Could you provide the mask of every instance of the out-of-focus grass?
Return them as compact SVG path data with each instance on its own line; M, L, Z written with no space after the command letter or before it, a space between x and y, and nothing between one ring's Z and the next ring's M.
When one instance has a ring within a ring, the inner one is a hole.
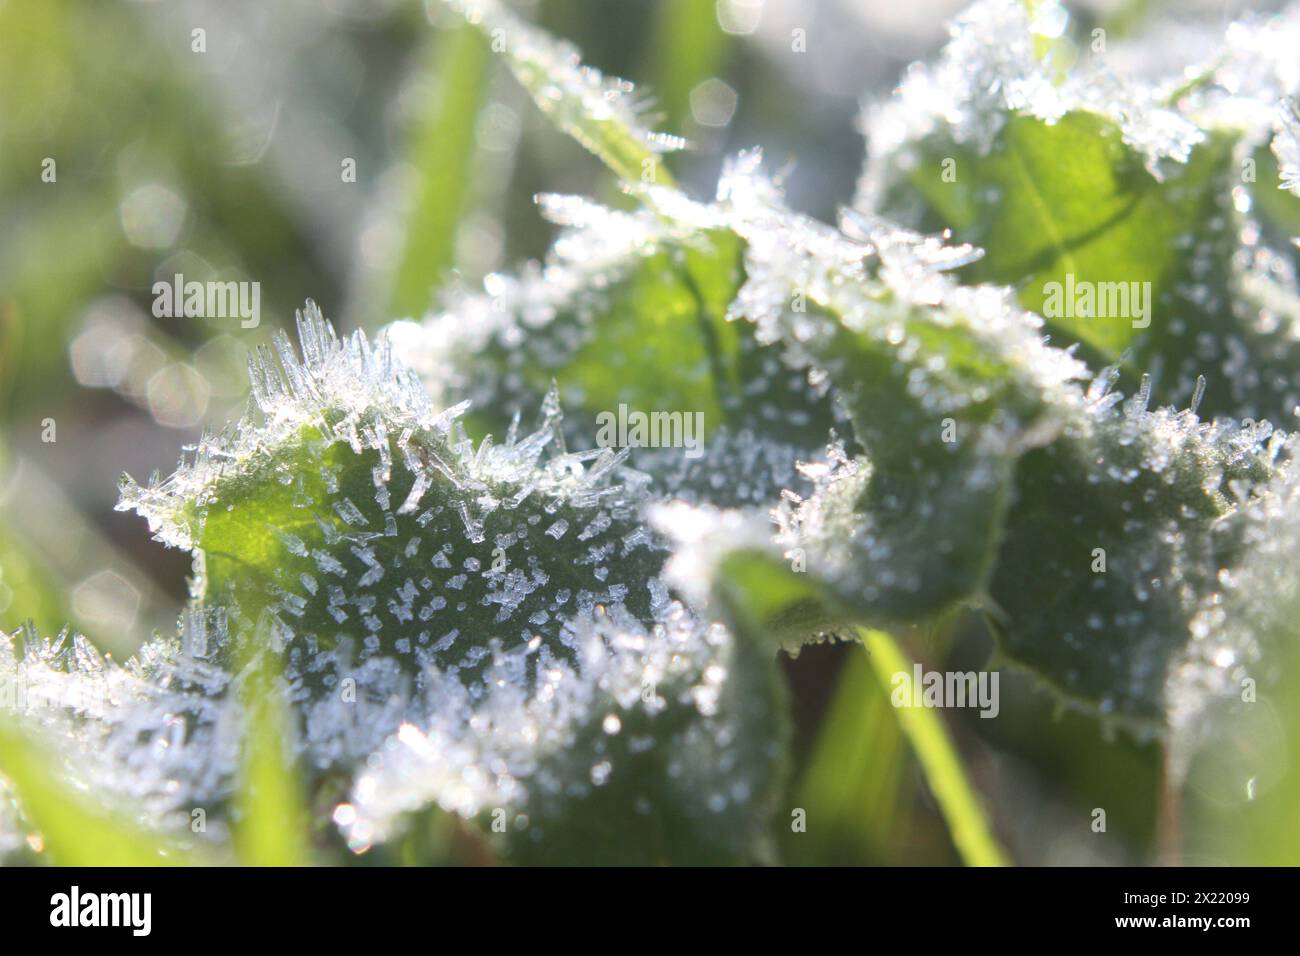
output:
M437 31L429 41L425 68L436 80L428 102L419 109L420 121L406 150L416 178L408 215L402 227L403 241L394 261L390 290L368 317L376 325L400 316L420 316L432 305L433 293L455 264L458 229L469 204L479 116L485 98L490 61L488 42L479 31L464 23Z
M912 759L890 703L886 686L880 683L866 655L851 652L841 672L811 756L792 798L792 805L807 811L807 831L797 833L787 825L783 849L789 862L804 865L828 865L896 862L895 851L910 816L909 799L912 795Z
M691 116L690 95L699 83L716 75L725 64L729 50L729 37L712 17L700 16L700 4L694 0L662 0L657 10L652 47L653 76L657 107L664 116L664 129L684 134L689 133Z
M966 863L973 866L1003 866L1009 862L1004 852L992 835L979 796L972 787L939 713L926 707L898 707L892 708L923 769L928 783L948 823L953 841ZM891 681L892 675L910 672L912 663L891 636L883 632L860 628L859 633L870 658L878 681L883 686Z
M191 865L210 861L205 854L186 850L116 814L105 812L95 800L68 787L52 754L58 750L45 745L38 736L26 734L12 721L0 722L0 770L19 794L28 820L36 829L33 846L48 854L48 859L63 866L132 866Z
M279 682L279 660L274 647L266 646L247 663L243 693L245 732L235 813L234 843L238 861L245 865L274 866L299 866L311 863L309 812L292 744L295 738L294 719Z

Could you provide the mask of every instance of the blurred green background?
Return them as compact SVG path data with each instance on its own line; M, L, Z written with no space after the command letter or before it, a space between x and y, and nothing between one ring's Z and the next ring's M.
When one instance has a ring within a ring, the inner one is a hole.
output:
M152 542L140 520L113 512L118 475L170 470L178 447L241 413L247 399L246 356L311 296L342 328L372 328L429 310L447 281L469 282L544 253L552 232L532 207L536 192L572 192L623 201L596 160L550 127L476 34L449 13L408 0L0 0L0 627L10 631L30 617L45 634L69 623L120 658L155 629L170 630L185 594L188 561ZM695 147L671 163L685 189L708 196L724 156L760 144L773 167L788 162L791 205L828 221L851 196L863 153L855 119L863 99L887 95L907 63L937 51L957 0L546 0L518 6L526 16L580 46L588 63L648 87L663 118L656 127L686 135ZM1159 858L1160 748L1111 734L1090 718L1058 714L1028 678L1004 672L1001 719L981 722L973 711L954 712L948 722L1001 840L1020 863L1135 863ZM959 858L861 649L823 644L784 664L794 689L798 751L791 801L822 825L785 837L785 859L795 863L953 863ZM236 319L154 318L151 286L174 275L261 283L261 325L247 330ZM956 617L923 634L902 635L911 654L928 666L980 667L989 651L988 637L974 618ZM1077 16L1123 31L1160 4L1076 4ZM1224 23L1242 5L1178 3ZM788 55L793 26L805 28L815 56ZM1094 807L1107 808L1108 832L1090 830ZM340 175L348 160L355 162L355 183Z

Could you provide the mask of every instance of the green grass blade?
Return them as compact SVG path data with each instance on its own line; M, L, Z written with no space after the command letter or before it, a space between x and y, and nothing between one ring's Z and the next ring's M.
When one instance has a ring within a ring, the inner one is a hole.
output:
M1010 861L992 835L977 796L965 774L960 760L940 716L930 709L922 707L894 708L901 727L911 743L950 830L954 844L966 863L973 866L1004 866ZM912 663L891 636L878 630L859 628L859 633L881 684L887 687L895 673L910 671Z
M483 36L467 24L440 31L430 44L431 68L437 72L437 88L411 141L408 159L418 172L416 194L410 198L410 210L384 307L371 314L377 321L397 316L419 316L430 306L431 294L454 266L458 228L469 207L469 183L473 178L477 122L485 97L489 59L488 45Z
M653 56L653 73L658 107L668 128L685 131L691 118L690 94L698 84L717 74L727 58L731 39L719 26L711 10L702 14L698 0L664 0L659 7L656 20Z
M795 805L807 811L807 833L792 834L786 841L785 861L799 865L829 865L895 862L890 858L899 827L906 814L905 794L908 760L907 746L891 709L887 690L880 682L865 656L853 654L845 663L811 757L796 791Z
M311 863L307 807L302 791L291 743L293 731L287 702L276 679L278 661L270 650L265 650L252 665L244 691L245 737L236 802L238 811L234 837L238 861L245 866L303 866Z

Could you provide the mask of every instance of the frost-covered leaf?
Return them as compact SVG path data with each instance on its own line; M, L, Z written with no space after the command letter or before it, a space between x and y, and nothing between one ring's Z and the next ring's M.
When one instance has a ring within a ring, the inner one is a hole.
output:
M56 762L49 759L50 752L57 753L63 742L31 732L25 734L21 724L7 722L0 729L0 794L12 787L16 811L11 817L0 813L0 859L23 845L62 866L97 866L109 861L118 866L191 865L202 862L202 857L128 819L125 814L106 810L95 797L88 797L68 785Z
M474 422L498 431L521 409L533 409L554 383L558 385L569 441L599 439L603 422L636 415L675 416L692 447L640 447L632 450L631 464L653 476L653 492L730 506L773 506L781 489L798 482L793 462L823 445L836 418L828 398L808 383L807 369L787 362L780 346L759 344L753 325L728 320L728 309L744 279L743 242L708 211L687 206L687 218L680 221L650 209L629 213L610 210L574 197L542 197L542 212L565 227L543 265L524 267L517 276L491 275L482 293L453 295L445 309L420 322L399 322L387 330L395 346L444 402L471 400Z
M228 679L179 654L175 642L158 641L143 647L125 668L100 654L86 638L66 632L53 639L42 639L29 627L0 637L0 708L6 712L0 747L0 778L6 778L16 800L17 814L3 823L33 837L27 842L61 864L122 865L193 861L209 855L191 829L192 821L214 814L228 794L228 774L238 744L220 703ZM215 819L207 838L217 838L224 830ZM0 833L0 846L9 846L14 832Z
M510 860L538 863L693 863L746 862L770 858L768 824L783 775L786 732L779 679L771 653L748 636L734 636L720 625L703 626L681 607L673 604L650 632L621 611L598 612L578 626L581 660L548 669L538 694L526 695L510 681L477 704L448 687L430 721L407 724L356 784L347 835L355 844L386 836L404 811L432 801L463 816L477 817Z
M779 186L761 173L756 151L729 164L713 204L699 204L664 186L640 191L646 209L625 215L575 200L548 204L571 225L542 272L489 281L489 296L468 298L423 324L402 323L392 333L431 381L449 383L450 396L477 395L474 382L504 380L506 394L526 383L535 392L552 375L591 412L667 391L687 409L718 409L727 430L694 466L666 452L631 459L659 479L651 491L720 506L776 504L778 491L804 487L792 465L822 448L832 426L842 429L849 447L865 446L876 477L848 507L872 516L851 542L859 566L843 578L850 600L892 619L929 612L976 591L983 583L1011 464L1020 448L1052 432L1049 407L1055 391L1084 367L1041 341L1041 320L1017 308L997 289L963 290L940 274L976 256L970 247L953 247L876 222L854 221L855 238L785 209ZM480 372L473 356L494 353L509 373ZM675 372L663 382L663 349L673 350ZM646 297L661 304L646 311L637 304Z
M1016 307L1001 288L961 288L943 274L977 255L970 247L950 246L879 221L851 218L845 223L852 236L785 210L777 187L758 172L756 156L745 156L731 168L720 188L721 208L746 243L746 281L731 312L756 323L761 341L781 341L792 364L807 364L851 421L853 439L866 453L829 474L822 468L804 474L823 485L818 514L802 520L809 568L831 587L840 602L872 620L887 622L927 615L978 592L986 581L1014 463L1020 452L1051 439L1070 400L1070 383L1084 372L1081 363L1042 342L1040 319Z
M577 862L605 852L609 859L650 862L741 860L761 850L759 834L782 763L781 715L773 661L672 601L659 575L665 552L639 516L642 482L613 450L564 453L556 394L547 400L541 428L527 437L473 444L462 431L459 406L437 414L416 376L393 360L387 343L372 349L360 332L341 341L311 305L299 324L302 359L285 338L253 360L256 410L218 437L206 437L173 476L143 488L126 479L121 506L144 514L158 539L196 552L195 604L185 616L184 654L199 657L243 687L256 677L242 662L249 652L282 652L286 687L299 716L302 759L314 793L352 788L354 798L333 813L352 848L359 852L401 830L403 814L435 803L497 832L495 810L509 814L506 858ZM427 760L431 771L368 784L388 761ZM587 838L600 828L625 835L619 844Z
M209 605L226 608L234 631L249 630L269 611L289 642L287 672L326 696L355 669L395 660L411 678L430 665L473 681L497 648L529 648L519 656L529 671L570 656L562 621L601 603L622 603L647 620L653 579L663 557L637 520L636 488L618 483L615 451L545 455L560 443L554 414L530 437L473 446L458 424L459 407L436 415L419 381L393 362L386 345L373 351L360 335L341 341L311 307L299 325L305 358L299 361L286 337L254 361L257 412L221 436L202 441L191 460L166 480L142 489L126 481L120 508L140 511L160 541L193 549L203 558L195 593Z
M1297 626L1300 591L1295 569L1300 549L1300 474L1294 459L1282 468L1270 485L1233 519L1242 541L1243 560L1221 578L1219 589L1205 598L1193 624L1195 652L1177 676L1172 711L1171 774L1185 787L1191 831L1186 847L1188 862L1282 864L1293 860L1300 838L1294 810L1300 797L1300 699L1294 691L1300 676L1300 630Z
M1229 88L1234 79L1209 70L1187 93L1177 83L1118 78L1104 53L1081 51L1079 64L1064 75L1038 57L1025 5L1004 0L977 3L954 23L951 42L936 65L909 72L899 96L869 110L864 120L870 151L856 204L928 231L951 229L956 239L985 248L987 255L962 273L968 281L1013 284L1023 305L1043 314L1059 343L1082 343L1085 358L1155 375L1156 398L1186 404L1201 373L1213 381L1206 410L1256 418L1285 414L1300 397L1294 329L1300 314L1293 273L1263 242L1253 218L1243 151L1269 136L1270 125L1245 110L1232 111L1215 98L1216 78Z
M498 0L446 0L489 36L494 52L503 53L512 71L540 107L562 130L582 144L622 178L630 182L647 181L671 184L671 176L661 167L660 154L686 145L680 137L651 131L646 124L644 104L638 100L631 82L603 76L598 70L582 64L579 50L515 16Z
M1267 485L1281 441L1268 424L1241 428L1225 422L1203 422L1192 411L1146 410L1146 391L1120 405L1104 375L1089 393L1089 410L1054 443L1028 452L1017 465L1015 501L1010 508L989 595L991 619L1005 656L1038 672L1065 696L1130 724L1158 728L1166 722L1174 674L1196 649L1193 620L1203 600L1218 589L1220 574L1240 560L1242 541L1228 517Z
M849 415L862 456L833 444L826 457L800 466L813 491L785 495L768 561L786 563L784 586L761 573L749 592L771 630L790 641L788 608L800 606L809 637L849 621L911 621L965 600L985 605L996 621L1005 655L1036 670L1063 695L1146 726L1159 725L1167 702L1166 681L1188 647L1190 616L1235 556L1233 538L1218 533L1218 523L1269 477L1280 438L1269 441L1271 427L1201 422L1193 412L1149 411L1150 382L1122 409L1110 369L1084 390L1083 365L1041 339L1041 319L1023 311L998 287L956 285L943 268L970 260L970 250L943 246L877 221L847 220L856 240L788 213L753 168L732 172L719 207L746 242L746 282L734 308L814 370ZM736 574L736 565L695 551L705 580ZM808 290L810 309L801 314L784 307L792 289ZM1109 555L1108 572L1092 575L1096 548ZM745 547L731 529L712 534L738 551ZM670 535L689 545L678 520Z

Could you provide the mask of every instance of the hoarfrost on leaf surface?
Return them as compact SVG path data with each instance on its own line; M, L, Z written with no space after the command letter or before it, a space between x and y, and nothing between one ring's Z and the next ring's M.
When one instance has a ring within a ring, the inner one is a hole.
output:
M775 661L750 654L735 672L758 676L745 696L726 687L729 661L742 659L728 631L673 603L659 575L665 551L641 522L644 478L622 466L626 451L565 452L557 395L547 396L539 429L524 438L513 425L503 442L470 442L461 424L464 405L438 412L415 375L393 360L387 340L372 348L360 332L341 340L312 304L299 319L302 359L284 336L252 361L257 409L217 437L207 437L173 475L142 488L125 479L121 507L141 512L161 541L195 549L197 573L178 655L197 657L210 672L238 680L248 650L271 648L283 655L283 683L300 719L302 756L317 782L334 773L347 778L416 742L418 754L450 769L384 792L393 802L372 808L371 784L359 779L346 836L356 850L401 829L393 814L435 802L467 817L507 804L533 823L504 849L514 859L564 845L571 861L596 852L571 829L594 813L616 830L645 798L655 803L644 853L749 855L761 844L754 835L780 771L778 689L765 676ZM730 837L707 842L687 804L701 794L703 770L731 767L735 781L711 783L713 815L731 813ZM761 713L773 734L739 744L739 717L718 710L723 695L745 714ZM621 750L588 730L594 720L606 737L614 724L630 728ZM573 764L579 737L592 765ZM725 749L701 758L696 747Z
M472 683L495 655L509 655L530 673L573 654L562 622L601 603L625 603L645 620L650 613L650 584L663 560L654 541L638 533L639 475L619 470L622 455L611 449L561 454L558 413L552 411L532 435L473 445L460 425L461 405L435 415L424 389L410 372L394 365L387 342L372 350L360 333L341 341L311 307L299 322L305 357L300 361L285 337L277 340L277 354L258 353L253 368L260 414L248 417L224 436L207 440L173 476L144 490L127 483L121 506L142 512L163 540L190 545L203 555L195 592L207 605L225 607L236 636L249 631L268 613L285 639L289 674L327 696L350 674L378 659L397 661L411 679L432 666ZM559 523L576 531L561 538L547 532Z
M1294 66L1280 51L1300 39L1300 6L1277 18L1257 18L1231 26L1203 67L1187 75L1118 77L1125 47L1168 44L1168 36L1156 29L1150 38L1119 42L1104 51L1078 49L1078 62L1059 72L1032 49L1023 5L1007 0L976 3L954 25L952 39L934 67L914 67L896 96L863 114L868 152L855 206L926 231L952 230L957 239L985 248L986 257L961 272L965 282L1013 284L1023 305L1044 314L1056 342L1079 345L1079 356L1095 365L1121 364L1126 388L1136 388L1140 374L1151 372L1157 402L1189 403L1200 374L1212 380L1206 411L1258 419L1287 417L1300 398L1296 341L1300 317L1293 251L1288 248L1300 211L1252 173L1257 162L1264 182L1278 99L1293 94Z
M602 415L627 411L698 416L703 428L700 445L687 456L681 447L631 448L629 463L652 477L649 493L729 506L770 507L795 476L792 462L823 445L830 429L843 421L823 389L808 381L809 368L791 360L781 346L762 343L760 330L728 313L744 277L744 246L718 206L693 202L676 190L660 187L651 190L655 206L627 214L573 197L542 197L542 213L564 227L543 264L525 266L516 276L490 275L481 293L453 292L442 310L419 322L394 323L387 334L444 401L472 400L476 419L497 428L520 409L532 408L553 380L559 383L568 440L590 440Z
M357 781L351 799L357 814L346 835L356 845L389 835L404 813L432 802L463 816L502 819L496 840L519 862L678 863L771 859L766 826L783 763L784 729L773 699L780 699L769 651L736 636L719 624L705 625L677 603L665 603L650 630L620 609L595 612L578 626L579 660L550 667L534 695L507 679L477 705L449 686L430 717L404 724Z

